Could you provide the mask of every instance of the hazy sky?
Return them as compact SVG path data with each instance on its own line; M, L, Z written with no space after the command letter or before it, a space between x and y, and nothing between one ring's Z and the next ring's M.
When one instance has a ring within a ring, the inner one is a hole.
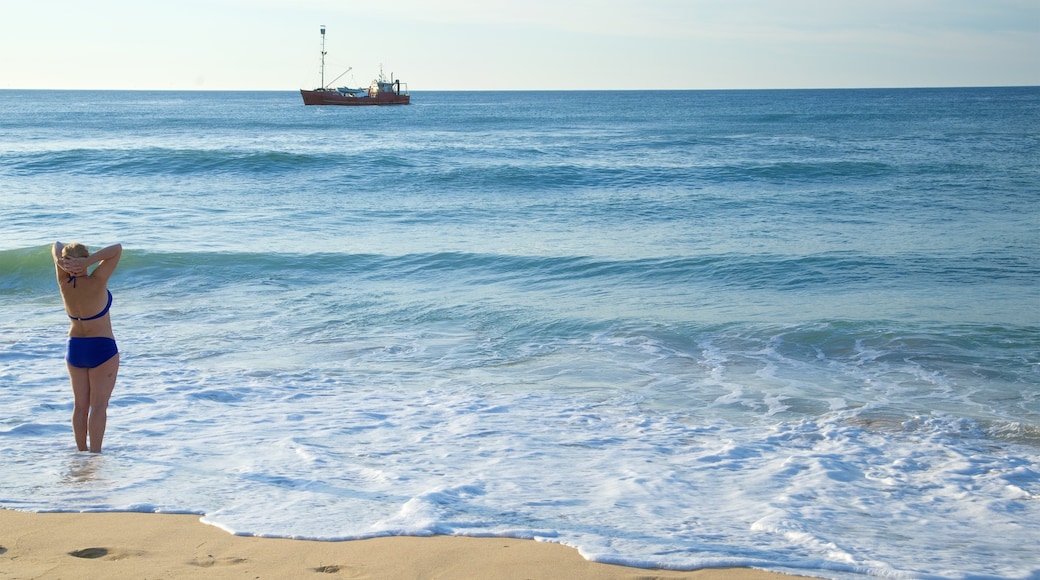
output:
M52 0L46 1L0 0L0 88L143 89L254 89L291 90L319 85L320 24L327 25L327 81L353 66L337 84L368 85L381 67L405 81L411 90L618 89L689 89L1040 85L1040 0L403 0L363 2L344 0Z

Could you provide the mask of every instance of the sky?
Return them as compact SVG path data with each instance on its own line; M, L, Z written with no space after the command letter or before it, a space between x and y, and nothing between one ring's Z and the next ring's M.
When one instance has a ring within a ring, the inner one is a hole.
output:
M580 90L829 88L1040 85L1040 0L403 0L364 2L341 0L89 0L0 0L0 89L296 90L320 85L321 24L326 26L326 82L347 71L335 85L365 86L382 71L404 81L410 90Z

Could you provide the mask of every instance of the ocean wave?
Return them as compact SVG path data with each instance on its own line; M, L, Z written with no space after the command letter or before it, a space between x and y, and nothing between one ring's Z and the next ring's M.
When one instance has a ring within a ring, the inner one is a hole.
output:
M55 272L53 268L50 249L49 245L40 247L20 248L5 250L0 250L0 295L19 293L41 289L55 280Z
M291 254L272 252L167 252L133 249L125 249L119 273L127 278L212 280L207 285L241 281L261 277L306 284L308 280L322 280L327 273L381 279L436 279L444 276L476 283L512 282L529 289L564 284L598 283L659 288L687 284L783 291L808 290L833 291L843 287L957 285L968 286L1000 280L1030 284L1040 275L1040 263L1008 256L987 254L941 257L924 254L877 256L837 252L803 255L727 253L698 256L627 259L610 259L587 256L538 256L445 252L393 255L327 253ZM0 283L1 291L36 288L53 280L48 246L0 251L0 269L5 275Z
M28 154L9 154L5 156L6 171L13 175L34 175L51 173L79 175L104 175L141 176L207 174L282 174L338 163L339 159L334 156L271 150L213 149L177 149L158 147L148 147L138 149L90 148L40 152Z
M807 162L800 161L756 162L751 162L736 164L724 164L702 168L701 174L704 179L711 182L721 182L758 181L777 182L796 181L800 182L825 181L837 179L848 180L878 178L896 173L898 169L890 164L874 161L822 160Z
M207 175L266 176L303 175L341 185L344 179L354 179L360 184L376 184L388 172L394 173L395 187L424 191L432 187L448 191L540 191L606 188L694 187L739 182L829 182L835 180L880 179L906 171L919 175L927 169L900 168L883 162L830 159L811 161L748 161L719 163L684 155L664 155L642 144L626 152L613 152L615 162L606 164L595 160L604 152L534 155L515 151L503 158L480 158L468 165L436 160L432 163L425 149L404 147L395 151L375 149L313 152L270 149L221 149L153 147L129 148L84 148L4 153L1 171L15 177L34 176L45 174L115 176L126 178ZM943 175L951 174L948 168L939 167L933 172Z
M540 192L544 191L607 188L646 189L656 187L690 187L697 188L729 183L789 183L829 183L836 179L844 180L877 179L900 174L901 169L885 163L826 160L811 162L740 163L708 164L699 160L660 159L648 151L645 156L635 155L638 159L623 160L614 165L585 164L578 160L566 162L489 162L463 167L447 165L434 169L418 167L416 179L404 181L420 187L434 187L461 190Z

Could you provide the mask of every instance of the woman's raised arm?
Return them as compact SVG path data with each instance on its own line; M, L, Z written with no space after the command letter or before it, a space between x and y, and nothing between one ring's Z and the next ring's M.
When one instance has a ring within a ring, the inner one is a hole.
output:
M107 282L117 266L121 255L122 247L119 243L100 249L84 259L83 269L85 270L91 265L97 263L97 267L91 275L92 277L97 276Z

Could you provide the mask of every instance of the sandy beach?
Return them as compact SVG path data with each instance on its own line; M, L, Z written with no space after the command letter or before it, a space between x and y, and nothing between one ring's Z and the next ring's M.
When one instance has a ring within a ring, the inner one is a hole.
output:
M612 579L779 580L793 577L749 569L717 569L683 572L641 569L587 562L573 549L556 544L504 538L428 537L386 537L355 541L329 542L235 536L200 522L198 516L136 513L31 513L0 509L0 579L56 578L71 579L239 578L262 579L313 578L406 579Z

